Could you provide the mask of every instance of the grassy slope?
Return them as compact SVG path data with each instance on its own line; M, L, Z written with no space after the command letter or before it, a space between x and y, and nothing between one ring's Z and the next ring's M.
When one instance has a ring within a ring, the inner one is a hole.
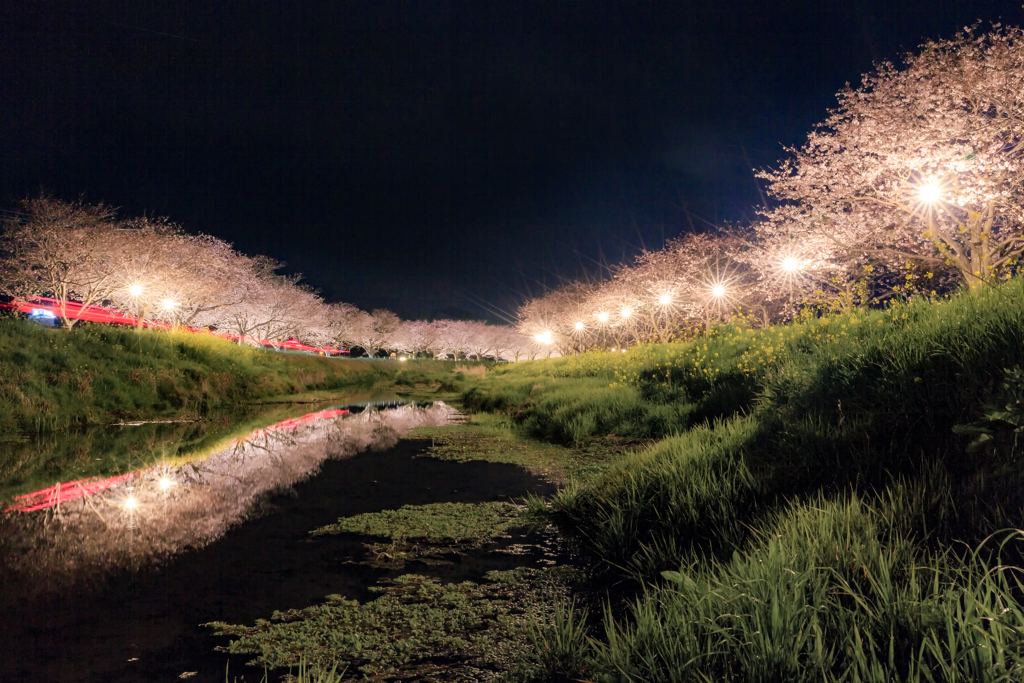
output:
M605 436L661 439L597 475L569 486L551 501L547 514L604 567L636 577L645 585L626 612L608 612L603 634L590 649L588 671L569 671L593 680L1022 680L1024 615L1014 600L1010 573L992 570L999 545L991 540L977 556L967 553L989 534L1024 522L1024 484L1007 423L988 423L997 437L970 454L951 427L980 420L987 402L1010 403L1016 387L1001 389L1006 370L1024 362L1024 283L1017 281L996 290L935 304L924 303L759 331L724 328L709 340L517 365L496 371L463 394L467 407L506 415L536 437L577 444ZM1019 562L1016 540L1000 549L1006 558Z
M132 330L95 326L69 331L44 329L20 320L0 320L0 440L16 438L26 433L61 430L74 425L105 423L124 418L147 418L189 414L196 415L230 406L307 392L328 391L370 386L384 377L377 366L360 362L272 352L241 347L212 336Z

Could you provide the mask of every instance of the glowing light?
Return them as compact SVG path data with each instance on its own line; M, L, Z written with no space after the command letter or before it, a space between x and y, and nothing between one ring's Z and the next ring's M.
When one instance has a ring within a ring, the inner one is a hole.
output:
M125 502L125 508L129 510L133 510L137 507L137 502L133 496L130 496Z
M929 203L933 203L937 201L941 198L941 188L937 185L933 183L930 183L919 187L919 198L924 202Z
M170 299L165 299L162 301L162 305L165 310L170 310L177 306L176 302Z
M630 308L626 307L622 309L621 313L621 317L624 318L628 318L631 314L632 312Z
M128 289L129 293L133 296L137 296L141 295L143 291L143 287L140 285L131 285Z
M602 313L599 313L597 317L598 317L599 321L603 323L608 321L609 315L609 314L605 312L600 312Z
M399 361L406 361L407 359L407 358L403 356L398 358Z
M617 348L613 347L611 349L612 352L616 351L616 349Z
M662 305L667 305L671 303L672 297L668 294L662 294L659 298L659 303Z
M622 353L626 353L626 349L622 349L621 351Z
M575 325L575 329L578 330L583 330L584 328L584 323L582 322L577 322Z
M788 257L783 260L782 265L783 270L792 273L800 268L800 263L796 258L792 257Z
M171 486L177 483L166 477L162 477L159 483L161 490L165 491Z
M711 290L712 295L719 298L725 295L726 291L724 286L719 284L720 285L714 285Z
M548 344L552 343L552 337L550 331L546 331L535 335L535 340L541 343Z

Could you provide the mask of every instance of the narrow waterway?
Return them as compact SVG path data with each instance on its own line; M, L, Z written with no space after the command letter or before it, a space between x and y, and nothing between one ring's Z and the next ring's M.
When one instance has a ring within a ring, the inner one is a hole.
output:
M362 600L373 597L366 589L381 578L413 571L452 580L478 579L485 571L523 565L532 559L479 551L458 558L451 564L390 572L355 563L363 555L362 539L348 535L311 537L308 531L346 516L415 504L503 500L552 491L550 485L513 466L479 462L455 463L420 457L430 442L398 439L415 426L445 424L457 414L444 405L385 407L338 406L257 430L200 460L158 463L114 481L95 479L21 499L22 510L5 513L0 521L0 681L222 681L230 658L232 679L258 681L263 672L243 666L248 657L230 657L213 649L228 642L198 625L214 620L248 624L277 610L306 607L334 593Z

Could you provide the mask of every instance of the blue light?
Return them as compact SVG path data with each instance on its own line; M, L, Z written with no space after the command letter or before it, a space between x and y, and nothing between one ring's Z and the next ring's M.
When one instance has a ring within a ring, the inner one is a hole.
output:
M31 313L30 312L30 317L38 317L54 319L57 317L55 313L47 309L33 309Z

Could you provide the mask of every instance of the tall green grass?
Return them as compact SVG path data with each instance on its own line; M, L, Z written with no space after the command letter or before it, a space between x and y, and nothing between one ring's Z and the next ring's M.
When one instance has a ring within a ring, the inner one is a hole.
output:
M109 422L127 417L138 418L186 414L199 415L228 406L310 391L325 391L369 386L382 378L382 372L371 365L344 360L285 354L240 346L213 336L96 326L68 331L45 329L17 319L0 320L0 439L15 439L25 434L61 430L78 425Z
M1012 681L1024 677L1024 613L1019 604L1021 571L999 564L999 540L975 550L959 548L940 554L925 553L912 539L893 531L885 506L871 506L853 496L832 500L818 498L787 510L757 532L748 549L723 562L691 559L678 570L664 572L665 582L648 586L622 619L606 609L601 640L590 638L585 667L599 681L863 681L867 682ZM1020 531L1003 536L1001 545L1021 543Z
M1024 361L1024 285L1016 280L1002 288L941 303L920 303L759 331L724 328L715 337L686 344L643 347L623 355L601 354L514 367L465 392L472 407L503 410L533 434L578 441L612 434L644 434L665 439L647 450L628 455L601 477L565 489L552 502L553 517L602 561L619 568L668 562L691 544L727 554L744 542L744 528L788 496L883 487L896 475L915 476L926 463L940 463L955 479L964 540L978 540L997 509L1012 515L1024 499L1001 481L1022 479L1000 454L982 450L969 455L953 426L978 420L998 392L1006 369ZM991 498L991 511L975 501L983 491ZM660 425L657 415L675 415ZM694 424L695 413L707 416Z
M509 413L534 434L571 441L619 433L658 438L682 431L708 420L751 412L759 404L767 412L784 407L790 414L801 415L807 410L835 421L855 419L867 415L893 423L928 419L918 427L923 432L952 415L976 414L979 398L999 382L1004 369L1019 363L1024 356L1024 287L1019 280L998 288L937 303L921 302L878 311L866 311L762 330L722 326L711 337L684 344L649 345L630 349L627 354L604 353L514 364L497 370L465 392L462 398L469 409ZM594 416L578 420L580 412Z
M1021 535L1012 533L1004 544L984 540L999 529L1024 526L1024 471L1017 459L1023 374L1011 369L1024 363L1024 280L940 302L918 302L762 330L726 327L691 343L640 347L623 354L601 354L522 364L498 371L463 394L470 408L504 413L533 436L578 443L613 435L660 439L656 445L626 455L602 473L564 488L549 501L533 501L534 510L551 520L606 572L634 579L641 591L623 609L607 607L603 629L590 635L590 651L577 676L590 680L895 681L1024 680L1024 616L1017 574L1002 563L1022 563ZM565 633L550 642L572 642L579 634Z

